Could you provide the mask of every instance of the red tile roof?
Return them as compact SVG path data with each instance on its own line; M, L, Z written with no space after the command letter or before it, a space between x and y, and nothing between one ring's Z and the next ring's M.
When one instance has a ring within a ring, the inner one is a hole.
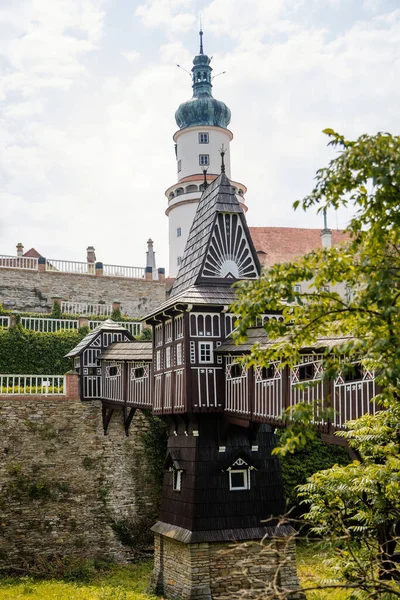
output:
M34 248L31 248L31 249L24 253L23 256L26 257L35 258L39 258L43 256Z
M261 264L264 266L271 266L276 263L289 261L313 250L321 247L321 229L315 229L288 227L249 227L251 236ZM342 242L350 239L349 233L345 233L341 230L332 230L332 245L337 245Z

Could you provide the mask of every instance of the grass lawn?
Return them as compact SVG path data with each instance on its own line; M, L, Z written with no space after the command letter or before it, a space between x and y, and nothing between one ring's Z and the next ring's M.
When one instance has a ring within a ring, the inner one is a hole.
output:
M150 578L152 567L152 560L147 560L140 563L125 567L114 567L104 573L100 573L91 579L90 583L81 583L56 580L35 580L31 578L0 579L0 600L150 600L154 598L145 592ZM301 545L298 549L297 561L299 578L304 587L312 586L320 579L329 579L332 575L323 563L325 557L319 548L314 544L307 545ZM307 600L348 600L350 593L343 590L328 589L311 591L307 592Z
M152 560L148 560L126 567L113 567L105 573L97 575L88 583L80 583L57 580L35 580L31 578L7 579L0 579L0 600L107 600L150 600L154 598L146 592L152 569Z

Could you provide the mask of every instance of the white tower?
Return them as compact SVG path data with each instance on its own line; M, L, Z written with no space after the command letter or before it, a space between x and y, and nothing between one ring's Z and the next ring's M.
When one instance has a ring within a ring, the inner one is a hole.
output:
M204 189L204 181L210 182L220 174L221 166L220 148L225 150L225 166L227 177L231 179L230 158L230 143L234 134L227 128L232 114L224 103L213 98L212 93L211 59L203 52L202 37L203 33L200 29L200 52L193 60L192 77L193 97L179 106L175 116L179 130L173 135L177 163L178 181L166 190L165 194L168 200L168 206L166 213L169 218L169 277L176 277L199 200ZM230 180L245 212L244 195L248 189L244 185Z

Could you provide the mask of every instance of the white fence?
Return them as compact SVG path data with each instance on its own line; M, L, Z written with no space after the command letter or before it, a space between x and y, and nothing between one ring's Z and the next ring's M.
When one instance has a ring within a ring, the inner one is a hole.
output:
M115 265L111 265L103 264L103 276L111 276L127 278L144 278L145 271L144 268L138 267L127 266Z
M68 261L53 259L46 259L46 271L51 272L57 272L90 275L95 275L95 265L96 264L92 263L73 261Z
M78 320L58 319L51 318L31 317L21 317L21 324L25 329L42 332L70 331L78 329Z
M1 255L0 256L0 267L3 268L24 269L27 270L38 270L38 258Z
M62 313L73 314L85 315L92 316L110 316L112 313L112 305L100 304L93 304L61 301L61 309Z
M66 386L66 377L62 375L22 375L4 374L0 376L0 395L61 395L65 394Z
M139 322L127 322L123 321L125 322L117 322L116 324L125 328L126 329L134 336L140 335L142 331L142 324ZM103 321L98 321L90 320L89 323L89 329L92 330L103 323L105 322Z
M8 328L10 325L10 317L6 316L0 316L0 328Z

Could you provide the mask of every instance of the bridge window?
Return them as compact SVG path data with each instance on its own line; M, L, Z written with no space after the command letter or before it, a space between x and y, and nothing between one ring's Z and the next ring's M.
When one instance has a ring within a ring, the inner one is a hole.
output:
M236 378L240 378L242 375L242 366L238 363L233 363L231 366L231 377L229 377L233 379Z
M344 372L344 380L347 384L347 382L362 380L363 378L363 369L361 364L360 363L356 363L352 365L352 368L350 368Z
M209 134L207 133L199 133L199 142L200 144L204 144L209 143Z
M200 166L208 166L209 164L209 155L207 154L200 154L199 157L199 162Z
M313 363L309 363L307 364L301 365L299 368L299 381L303 381L312 380L314 377L314 365Z
M134 369L134 378L136 379L140 379L144 377L145 371L144 367L139 367Z
M270 365L267 367L262 367L261 370L261 379L265 380L268 379L273 379L275 376L275 370L274 365Z
M117 377L121 375L121 367L118 365L110 365L106 367L106 373L105 371L106 378L112 378Z
M165 366L166 368L170 368L171 366L171 348L172 347L168 346L165 351Z

